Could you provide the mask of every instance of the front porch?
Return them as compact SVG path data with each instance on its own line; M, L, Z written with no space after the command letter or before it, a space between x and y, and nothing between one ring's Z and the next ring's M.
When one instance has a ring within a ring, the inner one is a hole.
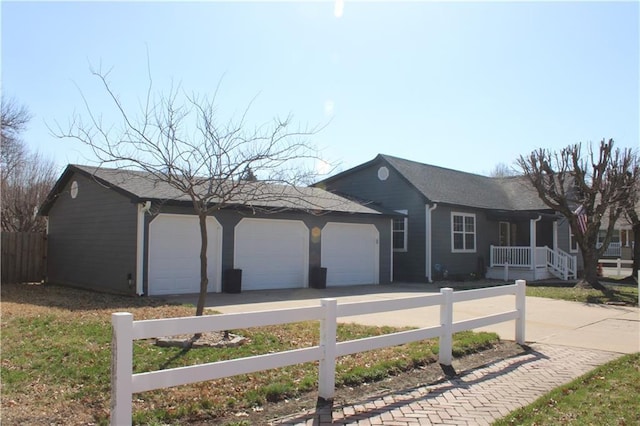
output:
M512 246L491 246L490 248L490 261L486 277L492 279L503 279L507 281L518 279L523 279L531 281L553 278L558 278L564 280L577 279L577 258L559 249L553 250L546 246L542 247Z

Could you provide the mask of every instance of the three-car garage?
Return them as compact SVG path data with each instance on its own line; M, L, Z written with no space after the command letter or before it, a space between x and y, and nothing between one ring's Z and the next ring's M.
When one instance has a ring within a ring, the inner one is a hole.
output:
M198 212L206 212L207 260L207 292L231 292L256 290L316 288L366 284L387 284L392 282L392 223L396 213L352 200L318 187L295 187L266 182L244 182L236 188L232 199L211 198L203 211L201 205L195 206L190 196L145 171L69 165L53 188L40 212L48 218L48 237L47 282L119 294L156 296L199 293L201 284L201 233Z
M302 288L309 287L310 256L319 256L321 266L327 269L326 286L376 284L380 282L379 260L380 256L379 232L374 224L346 223L327 221L319 230L319 238L310 238L311 228L302 220L259 218L243 218L233 226L233 267L242 271L241 286L243 291L254 290ZM200 237L197 215L160 214L149 223L148 248L148 295L195 293L199 291L200 275L199 263ZM208 292L221 292L223 241L222 224L212 215L207 222L208 238L208 271L209 281Z

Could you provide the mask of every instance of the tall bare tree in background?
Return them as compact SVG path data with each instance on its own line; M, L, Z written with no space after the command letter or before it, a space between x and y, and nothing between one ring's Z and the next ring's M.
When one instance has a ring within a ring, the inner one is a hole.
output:
M46 159L37 153L29 152L20 136L25 129L32 116L26 107L18 105L14 100L2 97L1 106L1 153L0 157L1 199L2 214L1 219L2 230L12 232L40 232L46 230L46 223L44 218L37 216L37 210L54 184L56 176L56 169L52 161Z
M577 285L583 287L593 287L606 293L607 289L598 280L597 270L598 260L607 248L616 222L635 193L640 174L636 153L629 149L614 149L614 142L610 138L609 142L602 140L596 153L589 144L587 155L583 155L581 144L570 145L558 153L545 149L536 150L526 157L520 156L518 163L544 203L564 216L568 221L581 251L584 263L584 276ZM607 235L601 247L597 248L598 234L604 215L608 217Z
M318 129L293 129L291 116L256 127L246 123L250 104L238 118L222 119L216 104L217 87L211 94L203 96L186 94L179 89L173 89L166 93L153 94L151 76L141 112L130 111L115 93L108 79L109 72L92 70L114 107L119 125L103 123L101 114L94 112L83 95L87 117L74 116L66 129L58 127L57 136L74 139L90 147L101 165L107 165L146 172L151 180L166 184L188 197L199 220L201 240L200 251L200 291L196 311L198 316L203 314L208 284L207 267L208 237L205 218L213 212L231 206L248 206L254 208L278 199L302 197L295 189L296 185L311 183L317 175L313 167L319 159L313 146L307 142L307 137L315 133Z
M489 177L505 177L516 176L518 173L516 169L504 163L497 163L494 167L488 174Z

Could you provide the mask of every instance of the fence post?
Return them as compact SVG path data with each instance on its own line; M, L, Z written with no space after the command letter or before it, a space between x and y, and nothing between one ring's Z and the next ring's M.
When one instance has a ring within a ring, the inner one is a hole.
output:
M113 333L112 337L111 380L111 407L110 424L113 426L130 425L132 418L132 385L133 363L133 315L129 313L112 313L112 325Z
M620 277L621 273L621 258L617 258L617 277Z
M518 312L518 317L516 320L516 328L515 332L516 342L522 346L525 342L525 332L526 310L526 280L516 280L516 309Z
M325 400L332 400L334 396L335 384L336 350L337 322L337 299L325 298L321 302L324 312L324 317L321 321L320 338L320 345L322 349L322 358L319 363L318 387L319 397Z
M441 329L439 341L439 363L446 366L450 366L452 362L452 342L453 304L453 288L443 288L440 290L443 300L440 306L440 319Z

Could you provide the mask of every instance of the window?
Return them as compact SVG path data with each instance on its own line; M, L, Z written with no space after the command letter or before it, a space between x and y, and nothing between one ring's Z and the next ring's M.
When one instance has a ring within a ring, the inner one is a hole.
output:
M570 242L569 251L572 253L577 253L578 251L578 245L575 236L570 227L569 228L569 244Z
M407 252L408 228L408 219L405 215L405 217L395 218L393 220L393 247L394 251L403 252ZM409 212L406 210L395 210L399 213L406 214Z
M476 252L476 218L475 214L459 213L453 212L451 216L452 220L452 252Z

